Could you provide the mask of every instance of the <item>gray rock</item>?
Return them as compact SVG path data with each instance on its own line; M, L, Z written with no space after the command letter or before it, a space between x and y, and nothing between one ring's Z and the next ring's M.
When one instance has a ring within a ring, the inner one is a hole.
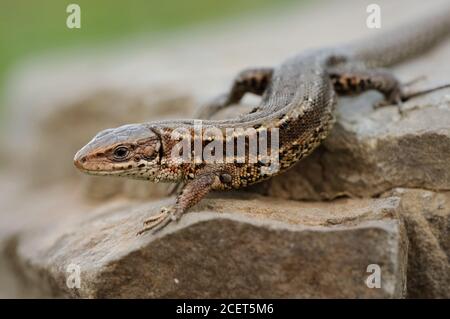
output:
M414 189L396 189L391 192L387 193L386 196L397 196L401 197L400 211L405 223L409 240L408 261L408 269L407 273L408 281L408 290L407 294L408 298L450 298L450 206L450 192L444 192L438 193L424 190Z
M78 222L58 223L22 235L18 240L13 258L16 269L27 285L41 288L49 296L66 296L86 298L101 297L182 297L186 298L215 297L253 298L258 297L338 297L397 298L405 295L407 241L402 223L398 218L399 201L396 197L374 200L340 200L333 203L302 203L267 198L253 197L244 200L242 196L226 199L208 199L176 225L172 225L156 236L149 234L135 237L145 217L156 211L165 202L157 202L152 205L121 204L100 208L82 217ZM372 274L366 270L371 263L381 266L381 288L369 288L364 281ZM81 288L69 289L66 284L73 266L79 267Z

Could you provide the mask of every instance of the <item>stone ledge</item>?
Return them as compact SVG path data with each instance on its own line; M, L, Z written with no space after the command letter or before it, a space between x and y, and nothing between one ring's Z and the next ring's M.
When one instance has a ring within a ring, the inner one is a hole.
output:
M225 199L208 199L193 212L186 215L178 225L171 226L156 236L149 234L139 237L135 235L149 211L155 212L166 201L150 204L121 204L103 207L73 223L60 222L19 236L11 249L16 270L28 285L41 288L46 295L80 297L228 297L243 298L266 297L355 297L400 298L405 294L407 240L402 222L398 218L399 199L394 197L375 200L342 200L332 203L301 203L256 197L247 201L237 197L232 201ZM367 266L374 263L380 265L382 272L382 289L369 289L365 283ZM81 289L68 289L66 285L66 267L70 264L79 265L81 272Z
M397 188L387 193L385 196L397 196L401 198L400 205L401 216L405 223L406 228L409 241L408 256L408 287L407 298L450 298L450 192L435 192L418 189L411 189Z
M425 107L426 100L415 101L416 105L420 105L424 107L407 112L403 117L399 117L398 112L394 107L376 111L367 110L375 102L368 96L348 101L340 110L341 122L336 125L329 137L313 154L300 162L287 174L277 176L249 189L270 196L299 200L310 200L331 199L342 196L359 197L374 197L397 186L438 190L450 190L450 126L450 100L436 93L432 106ZM356 122L351 123L356 116L345 116L352 112L358 113Z

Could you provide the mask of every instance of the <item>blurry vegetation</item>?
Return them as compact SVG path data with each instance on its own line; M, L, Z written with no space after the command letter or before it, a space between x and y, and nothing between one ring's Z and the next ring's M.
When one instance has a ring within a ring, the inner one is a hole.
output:
M280 7L295 0L132 0L124 1L112 0L0 0L0 93L3 87L6 73L11 66L20 59L55 48L63 48L94 44L96 45L122 39L132 34L159 33L180 29L186 26L223 19L241 14L268 9L275 6ZM81 6L81 29L67 29L66 24L66 6L71 3L75 3Z

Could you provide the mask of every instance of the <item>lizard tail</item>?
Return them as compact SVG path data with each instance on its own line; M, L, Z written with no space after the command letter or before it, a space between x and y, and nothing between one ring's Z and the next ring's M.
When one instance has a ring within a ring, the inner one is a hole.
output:
M374 37L357 42L350 46L355 58L370 67L383 67L393 65L413 57L431 48L435 45L443 38L450 34L450 6L447 4L433 14L420 19L416 22L404 25L391 31L389 35L381 34Z

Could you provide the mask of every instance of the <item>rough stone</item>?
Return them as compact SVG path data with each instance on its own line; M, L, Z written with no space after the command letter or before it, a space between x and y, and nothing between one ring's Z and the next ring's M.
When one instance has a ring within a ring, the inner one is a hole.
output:
M408 276L408 298L450 298L450 192L444 192L438 193L430 191L417 189L401 189L399 188L387 193L386 196L397 196L401 198L400 211L405 222L409 241L407 278Z
M42 290L38 287L21 284L21 275L17 271L13 261L10 257L14 250L14 244L19 232L27 232L37 227L51 226L60 219L70 222L78 218L80 213L92 209L93 205L85 202L74 184L60 184L38 189L30 189L27 180L20 176L2 171L0 181L0 234L0 298L31 298L42 297ZM23 199L26 193L26 200Z
M220 198L209 199L182 219L178 225L172 225L156 236L149 234L137 238L136 234L146 216L166 202L140 205L125 203L111 204L84 215L76 222L61 221L19 236L10 248L16 270L27 285L42 288L48 296L95 297L182 297L186 298L217 297L253 298L258 297L340 297L395 298L404 297L407 242L403 225L398 218L399 200L395 197L373 200L341 200L331 203L302 203L255 196L245 199L237 194L230 194L228 199ZM371 273L366 271L369 263L381 266L381 289L367 287L365 280ZM81 289L69 289L66 284L69 264L80 268Z
M338 123L325 143L308 158L299 163L287 174L280 175L252 188L267 195L292 199L330 199L342 196L359 197L376 196L383 192L398 186L439 190L450 190L450 125L450 100L436 93L434 103L428 100L416 101L422 108L415 109L400 117L394 108L367 113L361 111L366 102L361 99L350 101L344 106ZM356 121L342 114L346 112L359 112ZM351 125L348 121L354 121Z

